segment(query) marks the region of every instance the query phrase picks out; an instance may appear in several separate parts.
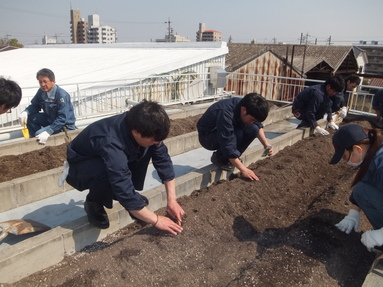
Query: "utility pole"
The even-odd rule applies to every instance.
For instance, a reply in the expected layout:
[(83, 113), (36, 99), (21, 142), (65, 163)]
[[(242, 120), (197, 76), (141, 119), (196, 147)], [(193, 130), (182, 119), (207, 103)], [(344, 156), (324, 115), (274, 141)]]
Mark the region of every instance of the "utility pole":
[(307, 33), (306, 34), (306, 38), (305, 36), (306, 43), (306, 47), (308, 43), (308, 37), (310, 36), (312, 36)]
[(331, 43), (331, 34), (328, 39), (328, 44), (330, 47)]
[(169, 20), (163, 23), (168, 24), (168, 29), (167, 27), (168, 31), (168, 42), (171, 42), (171, 37), (173, 34), (173, 30), (170, 25), (171, 23), (170, 18), (167, 19)]
[(302, 32), (301, 34), (300, 41), (300, 45), (302, 45), (305, 41), (305, 45), (308, 45), (308, 39), (311, 35), (308, 34), (308, 31), (304, 37)]

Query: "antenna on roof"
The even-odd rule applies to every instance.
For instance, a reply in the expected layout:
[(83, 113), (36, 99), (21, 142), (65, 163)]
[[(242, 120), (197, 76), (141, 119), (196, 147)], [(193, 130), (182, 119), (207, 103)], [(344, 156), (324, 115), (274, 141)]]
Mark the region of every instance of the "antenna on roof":
[(168, 31), (168, 42), (171, 42), (171, 37), (173, 34), (173, 30), (170, 25), (171, 21), (170, 22), (170, 18), (167, 19), (169, 20), (163, 23), (168, 24), (168, 29), (167, 27)]

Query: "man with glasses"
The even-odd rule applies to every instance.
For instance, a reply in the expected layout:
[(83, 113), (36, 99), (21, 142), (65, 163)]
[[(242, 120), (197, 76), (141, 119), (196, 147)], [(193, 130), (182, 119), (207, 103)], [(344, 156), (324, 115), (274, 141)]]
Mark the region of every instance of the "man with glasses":
[(37, 76), (36, 77), (39, 82), (40, 87), (36, 94), (31, 101), (31, 104), (20, 114), (19, 121), (22, 126), (26, 125), (29, 131), (30, 137), (36, 137), (39, 144), (45, 144), (50, 135), (62, 132), (65, 127), (68, 130), (72, 130), (76, 129), (74, 111), (69, 94), (55, 83), (55, 75), (50, 69), (44, 68), (37, 72)]
[(8, 80), (2, 77), (0, 77), (0, 114), (9, 113), (10, 113), (12, 108), (14, 108), (18, 106), (21, 100), (22, 96), (22, 92), (20, 86), (15, 82), (11, 80)]

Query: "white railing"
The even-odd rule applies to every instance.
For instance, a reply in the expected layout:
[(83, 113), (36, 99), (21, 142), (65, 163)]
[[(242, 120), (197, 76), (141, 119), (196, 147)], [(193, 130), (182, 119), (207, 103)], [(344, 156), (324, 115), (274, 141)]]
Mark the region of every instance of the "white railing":
[[(119, 113), (129, 109), (130, 105), (144, 99), (156, 101), (166, 106), (171, 105), (191, 103), (213, 99), (229, 94), (238, 95), (244, 95), (251, 92), (261, 93), (266, 99), (286, 103), (291, 103), (299, 92), (309, 85), (324, 82), (317, 80), (251, 74), (227, 73), (225, 91), (221, 88), (213, 88), (209, 74), (199, 74), (190, 72), (174, 75), (165, 74), (152, 76), (145, 79), (127, 79), (123, 81), (88, 82), (63, 85), (59, 85), (69, 92), (74, 107), (77, 120), (108, 114)], [(21, 104), (10, 113), (0, 115), (0, 131), (11, 129), (20, 128), (18, 121), (18, 116), (29, 104), (39, 86), (34, 87), (22, 87), (23, 97)], [(374, 113), (371, 106), (373, 95), (378, 87), (360, 85), (355, 93), (350, 94), (348, 104), (352, 111), (363, 113)]]
[[(251, 92), (256, 92), (264, 96), (266, 99), (279, 102), (291, 103), (299, 93), (301, 91), (309, 85), (322, 83), (325, 81), (310, 79), (295, 78), (283, 77), (279, 77), (263, 75), (251, 74), (232, 73), (227, 76), (227, 81), (226, 90), (232, 90), (236, 94), (244, 95)], [(380, 87), (363, 85), (359, 85), (355, 92), (347, 91), (345, 97), (347, 100), (347, 105), (352, 113), (367, 114), (373, 114), (374, 110), (372, 108), (372, 100), (375, 93)]]
[[(92, 82), (58, 85), (70, 94), (72, 103), (74, 107), (76, 119), (78, 120), (108, 114), (113, 114), (122, 112), (128, 109), (130, 104), (142, 101), (144, 99), (156, 101), (165, 106), (171, 105), (191, 103), (219, 97), (223, 92), (223, 88), (214, 88), (210, 82), (209, 74), (199, 74), (191, 72), (190, 73), (153, 75), (149, 78), (143, 79), (127, 79), (123, 81)], [(19, 114), (28, 106), (39, 87), (22, 87), (23, 93), (23, 99), (19, 106), (10, 113), (4, 114), (0, 116), (0, 126), (1, 130), (19, 127), (18, 120)]]

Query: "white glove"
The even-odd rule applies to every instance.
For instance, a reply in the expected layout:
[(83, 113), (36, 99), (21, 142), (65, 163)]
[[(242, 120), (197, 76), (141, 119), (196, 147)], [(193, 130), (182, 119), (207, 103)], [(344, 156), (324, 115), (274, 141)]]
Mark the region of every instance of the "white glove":
[(68, 175), (69, 171), (69, 163), (66, 161), (64, 161), (64, 169), (61, 175), (60, 176), (58, 183), (59, 186), (63, 186), (66, 179)]
[(19, 124), (24, 127), (27, 124), (28, 114), (26, 111), (23, 111), (19, 116)]
[(316, 132), (322, 135), (329, 135), (329, 132), (322, 128), (318, 126), (315, 128), (315, 130)]
[(361, 242), (367, 247), (368, 251), (371, 251), (372, 248), (376, 246), (382, 246), (383, 244), (383, 228), (375, 230), (370, 230), (363, 233), (361, 238)]
[(335, 225), (339, 230), (348, 234), (354, 229), (355, 232), (358, 232), (360, 221), (360, 212), (354, 209), (350, 209), (350, 210), (347, 216), (345, 216), (343, 220), (336, 224)]
[(38, 138), (38, 143), (44, 145), (45, 145), (45, 144), (47, 140), (50, 135), (48, 132), (45, 131), (36, 136), (37, 140)]
[(347, 107), (342, 107), (340, 110), (339, 116), (342, 118), (345, 118), (347, 115)]
[(328, 127), (333, 128), (331, 129), (338, 130), (339, 128), (339, 126), (334, 123), (336, 122), (332, 121), (330, 122), (328, 122)]

